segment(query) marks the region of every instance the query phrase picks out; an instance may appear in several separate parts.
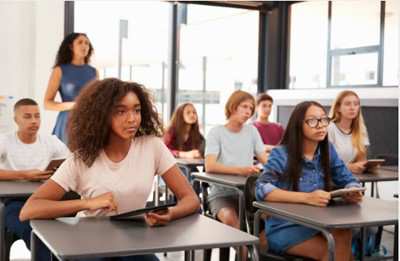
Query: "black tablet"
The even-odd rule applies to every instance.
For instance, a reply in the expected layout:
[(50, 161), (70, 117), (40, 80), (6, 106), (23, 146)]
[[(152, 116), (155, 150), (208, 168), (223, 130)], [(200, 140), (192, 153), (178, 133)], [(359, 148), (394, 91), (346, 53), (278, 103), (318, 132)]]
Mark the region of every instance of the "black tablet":
[(113, 220), (144, 220), (144, 214), (147, 213), (151, 212), (164, 210), (168, 209), (168, 208), (176, 205), (176, 202), (172, 203), (168, 203), (168, 204), (144, 208), (131, 211), (117, 215), (111, 216), (110, 219)]
[(54, 160), (51, 160), (49, 164), (48, 165), (45, 170), (47, 171), (51, 171), (55, 172), (65, 160), (66, 159), (58, 159)]

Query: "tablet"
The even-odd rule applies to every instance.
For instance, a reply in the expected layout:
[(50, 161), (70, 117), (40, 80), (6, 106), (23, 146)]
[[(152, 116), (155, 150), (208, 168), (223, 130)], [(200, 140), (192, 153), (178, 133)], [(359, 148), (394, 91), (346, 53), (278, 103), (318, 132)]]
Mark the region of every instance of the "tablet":
[(45, 170), (47, 171), (51, 171), (55, 172), (60, 166), (64, 161), (66, 159), (55, 159), (57, 160), (52, 160), (48, 165)]
[(340, 197), (346, 194), (353, 192), (363, 192), (367, 189), (364, 187), (349, 187), (351, 188), (346, 188), (335, 190), (334, 190), (330, 192), (331, 198), (338, 197)]
[(113, 220), (144, 220), (144, 214), (147, 213), (156, 211), (167, 210), (168, 208), (176, 205), (175, 201), (174, 203), (170, 203), (168, 204), (150, 207), (142, 208), (143, 209), (138, 209), (124, 213), (117, 215), (111, 216), (110, 219)]
[(386, 161), (383, 159), (368, 159), (366, 164), (365, 165), (366, 169), (369, 170), (367, 169), (372, 169), (377, 167), (383, 164)]

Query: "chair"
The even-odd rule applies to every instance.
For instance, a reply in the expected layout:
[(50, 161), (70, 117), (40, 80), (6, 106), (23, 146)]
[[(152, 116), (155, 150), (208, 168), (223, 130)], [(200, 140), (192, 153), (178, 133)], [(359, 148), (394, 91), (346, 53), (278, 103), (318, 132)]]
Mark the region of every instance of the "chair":
[[(251, 175), (246, 180), (244, 192), (245, 196), (245, 209), (246, 223), (248, 231), (252, 234), (254, 234), (254, 216), (257, 209), (253, 206), (253, 202), (256, 201), (255, 192), (255, 188), (258, 177), (257, 175)], [(308, 258), (298, 256), (294, 256), (286, 254), (284, 256), (280, 256), (269, 251), (268, 250), (268, 246), (267, 244), (264, 246), (260, 246), (259, 252), (260, 260), (273, 260), (278, 261), (289, 260), (293, 261), (298, 260), (306, 261), (307, 260), (313, 260)], [(261, 227), (263, 227), (263, 223), (262, 221)], [(265, 218), (269, 218), (266, 215)], [(258, 234), (254, 236), (259, 236)]]

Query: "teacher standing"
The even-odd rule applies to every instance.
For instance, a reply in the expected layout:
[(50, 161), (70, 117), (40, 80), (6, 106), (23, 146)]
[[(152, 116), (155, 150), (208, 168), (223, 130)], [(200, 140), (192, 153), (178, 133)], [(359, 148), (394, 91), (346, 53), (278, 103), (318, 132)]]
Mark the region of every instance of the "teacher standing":
[[(70, 111), (75, 104), (74, 100), (78, 95), (83, 87), (89, 82), (95, 79), (98, 79), (98, 73), (95, 68), (88, 64), (90, 62), (90, 58), (93, 52), (93, 48), (86, 34), (82, 33), (71, 33), (64, 38), (58, 50), (54, 66), (49, 81), (45, 95), (44, 102), (45, 109), (55, 111), (59, 111), (53, 133), (55, 135), (66, 144), (68, 143), (66, 129), (68, 118), (68, 111)], [(60, 92), (61, 102), (55, 101), (56, 92)]]

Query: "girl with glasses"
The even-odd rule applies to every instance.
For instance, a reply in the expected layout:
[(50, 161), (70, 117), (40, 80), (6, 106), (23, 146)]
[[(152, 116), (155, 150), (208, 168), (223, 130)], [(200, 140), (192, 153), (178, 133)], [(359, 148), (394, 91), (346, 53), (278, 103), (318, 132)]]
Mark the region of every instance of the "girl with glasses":
[(353, 173), (360, 174), (365, 171), (365, 167), (367, 155), (367, 146), (370, 145), (366, 127), (363, 118), (361, 111), (360, 99), (356, 93), (352, 91), (347, 90), (340, 92), (331, 107), (330, 116), (332, 121), (328, 128), (328, 134), (330, 142), (334, 145), (339, 155)]
[[(256, 199), (274, 202), (281, 202), (307, 204), (321, 207), (325, 207), (330, 200), (330, 192), (333, 184), (338, 187), (359, 187), (360, 185), (337, 154), (332, 144), (328, 143), (327, 130), (329, 119), (323, 107), (318, 102), (308, 101), (297, 105), (291, 115), (280, 146), (273, 149), (262, 174), (258, 179), (256, 185)], [(328, 254), (326, 241), (319, 231), (299, 225), (291, 223), (279, 218), (271, 217), (266, 220), (266, 233), (269, 249), (273, 252), (280, 254), (286, 253), (311, 258), (317, 260), (326, 260)], [(351, 229), (336, 229), (332, 231), (335, 241), (335, 254), (338, 260), (351, 260)], [(357, 191), (343, 197), (346, 201), (355, 203), (361, 201), (363, 195)]]

